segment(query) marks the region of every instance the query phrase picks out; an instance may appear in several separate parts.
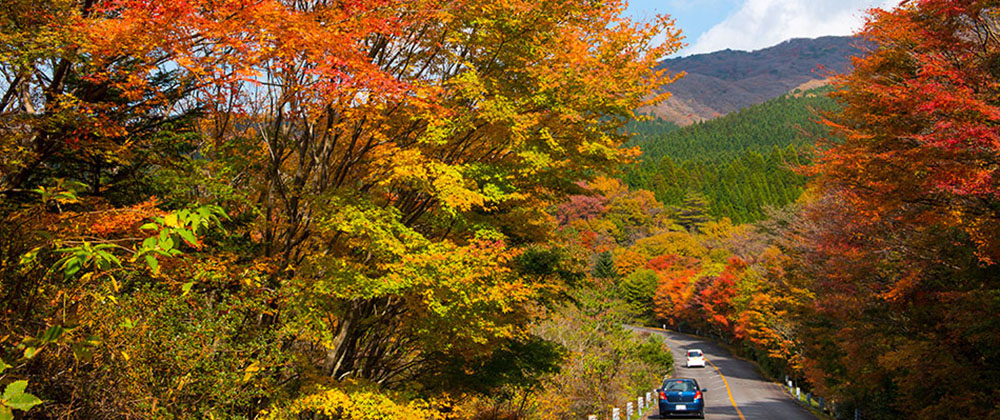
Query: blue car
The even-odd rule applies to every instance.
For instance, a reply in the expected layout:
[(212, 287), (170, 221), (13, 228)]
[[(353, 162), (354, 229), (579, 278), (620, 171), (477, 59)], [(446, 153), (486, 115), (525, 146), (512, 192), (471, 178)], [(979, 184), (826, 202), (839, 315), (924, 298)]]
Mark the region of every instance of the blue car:
[(671, 378), (665, 380), (661, 389), (657, 389), (660, 418), (667, 418), (673, 416), (695, 416), (699, 418), (704, 418), (704, 401), (703, 394), (708, 389), (700, 389), (696, 380), (687, 378)]

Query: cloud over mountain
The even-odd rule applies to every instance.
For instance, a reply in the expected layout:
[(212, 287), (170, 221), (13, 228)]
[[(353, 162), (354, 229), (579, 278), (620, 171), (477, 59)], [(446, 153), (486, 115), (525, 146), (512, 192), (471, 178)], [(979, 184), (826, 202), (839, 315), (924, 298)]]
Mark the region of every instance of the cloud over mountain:
[(812, 38), (828, 35), (850, 35), (862, 27), (867, 9), (874, 7), (891, 8), (899, 4), (899, 0), (746, 0), (740, 8), (724, 20), (691, 42), (691, 46), (682, 51), (684, 55), (704, 53), (726, 49), (750, 51), (773, 45), (792, 38)]

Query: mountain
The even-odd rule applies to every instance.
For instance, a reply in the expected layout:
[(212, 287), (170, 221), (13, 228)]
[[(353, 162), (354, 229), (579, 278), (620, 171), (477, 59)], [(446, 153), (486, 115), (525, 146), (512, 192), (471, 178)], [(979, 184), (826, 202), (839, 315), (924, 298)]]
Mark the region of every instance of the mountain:
[(755, 104), (761, 103), (792, 91), (801, 86), (814, 87), (825, 79), (830, 72), (841, 73), (850, 69), (850, 57), (861, 53), (857, 46), (859, 39), (852, 37), (830, 37), (811, 39), (793, 39), (772, 47), (750, 52), (729, 50), (664, 60), (660, 66), (674, 73), (685, 72), (686, 76), (664, 89), (673, 94), (671, 98), (656, 106), (641, 110), (682, 126), (719, 117)]

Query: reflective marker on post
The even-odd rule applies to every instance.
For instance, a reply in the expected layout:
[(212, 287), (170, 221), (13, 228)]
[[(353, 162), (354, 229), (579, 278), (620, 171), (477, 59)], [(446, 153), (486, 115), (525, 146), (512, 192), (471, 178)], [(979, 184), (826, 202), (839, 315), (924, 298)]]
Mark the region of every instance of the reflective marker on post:
[(633, 414), (633, 404), (629, 401), (626, 406), (626, 419), (631, 419)]
[(598, 420), (598, 416), (596, 415), (589, 415), (588, 418), (588, 420)]
[(612, 415), (612, 420), (621, 420), (620, 417), (620, 412), (619, 408), (615, 407), (617, 408), (613, 408)]

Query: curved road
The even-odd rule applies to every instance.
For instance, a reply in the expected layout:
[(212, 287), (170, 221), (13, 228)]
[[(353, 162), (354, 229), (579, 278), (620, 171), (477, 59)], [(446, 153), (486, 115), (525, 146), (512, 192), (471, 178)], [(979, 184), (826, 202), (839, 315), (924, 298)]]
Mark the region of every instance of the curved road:
[[(781, 419), (800, 420), (816, 420), (815, 416), (794, 401), (780, 385), (766, 380), (756, 372), (751, 364), (733, 357), (728, 351), (708, 341), (675, 332), (658, 329), (632, 327), (636, 331), (662, 335), (673, 352), (675, 363), (675, 377), (687, 377), (696, 379), (702, 388), (707, 388), (708, 392), (704, 393), (706, 405), (706, 419), (747, 420), (777, 420)], [(702, 350), (710, 364), (704, 368), (684, 368), (686, 349), (697, 348)], [(654, 409), (649, 416), (650, 419), (660, 418), (654, 404)], [(726, 382), (732, 396), (732, 401), (727, 391)]]

